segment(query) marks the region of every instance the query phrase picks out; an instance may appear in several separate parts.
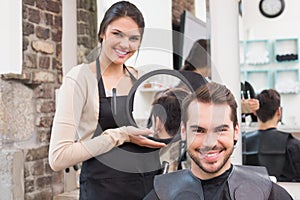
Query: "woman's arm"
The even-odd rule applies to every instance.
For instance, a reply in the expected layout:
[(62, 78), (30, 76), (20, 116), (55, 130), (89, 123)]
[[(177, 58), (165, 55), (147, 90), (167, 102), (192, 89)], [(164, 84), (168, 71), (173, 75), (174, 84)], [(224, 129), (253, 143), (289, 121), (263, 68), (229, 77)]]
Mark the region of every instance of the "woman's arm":
[[(106, 152), (110, 150), (114, 147), (130, 140), (127, 133), (119, 129), (109, 130), (97, 137), (91, 139), (97, 126), (98, 121), (95, 115), (95, 109), (91, 102), (88, 102), (87, 97), (88, 93), (92, 91), (95, 93), (94, 87), (89, 92), (85, 78), (79, 73), (88, 73), (77, 68), (64, 78), (63, 83), (58, 94), (56, 110), (53, 123), (50, 142), (49, 153), (49, 163), (52, 169), (56, 171), (61, 170), (86, 160), (92, 157)], [(95, 79), (95, 88), (97, 85)], [(85, 115), (85, 119), (83, 119), (83, 115)]]
[[(113, 148), (122, 144), (130, 141), (141, 146), (151, 147), (156, 148), (164, 146), (164, 144), (153, 141), (139, 135), (145, 135), (153, 133), (147, 129), (142, 130), (132, 127), (124, 127), (113, 129), (109, 129), (105, 131), (99, 136), (92, 138), (98, 122), (98, 120), (86, 120), (82, 122), (82, 117), (87, 101), (87, 94), (86, 94), (84, 81), (77, 82), (72, 76), (67, 76), (64, 80), (63, 84), (60, 89), (57, 102), (57, 107), (54, 118), (50, 142), (49, 153), (49, 163), (52, 169), (56, 171), (62, 170), (66, 168), (96, 156), (107, 152)], [(91, 110), (84, 116), (93, 116), (95, 107), (91, 106)], [(86, 123), (86, 130), (82, 130), (82, 126), (79, 126), (80, 123)]]

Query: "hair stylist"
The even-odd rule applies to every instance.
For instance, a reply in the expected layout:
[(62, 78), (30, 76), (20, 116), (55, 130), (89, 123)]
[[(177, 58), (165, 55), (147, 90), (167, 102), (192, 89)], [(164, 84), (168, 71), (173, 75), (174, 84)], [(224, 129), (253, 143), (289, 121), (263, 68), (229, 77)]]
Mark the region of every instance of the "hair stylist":
[(132, 200), (141, 199), (152, 189), (153, 177), (159, 173), (159, 160), (150, 153), (156, 149), (166, 145), (150, 140), (143, 136), (152, 133), (147, 129), (142, 130), (131, 126), (126, 116), (125, 104), (128, 93), (139, 73), (134, 68), (125, 66), (125, 62), (138, 50), (143, 36), (144, 26), (143, 16), (136, 6), (126, 1), (121, 1), (114, 4), (107, 10), (101, 23), (98, 35), (101, 46), (101, 52), (96, 61), (89, 64), (82, 64), (75, 67), (64, 77), (63, 83), (60, 89), (57, 104), (57, 109), (55, 114), (51, 136), (49, 154), (49, 162), (52, 169), (58, 171), (83, 161), (80, 178), (80, 199), (128, 199)]

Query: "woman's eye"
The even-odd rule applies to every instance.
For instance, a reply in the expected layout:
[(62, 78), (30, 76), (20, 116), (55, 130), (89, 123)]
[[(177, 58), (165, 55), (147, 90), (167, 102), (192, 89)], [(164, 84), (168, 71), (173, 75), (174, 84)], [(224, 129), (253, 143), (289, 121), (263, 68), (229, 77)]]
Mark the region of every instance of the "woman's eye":
[(122, 34), (118, 32), (113, 32), (113, 35), (117, 37), (122, 37)]

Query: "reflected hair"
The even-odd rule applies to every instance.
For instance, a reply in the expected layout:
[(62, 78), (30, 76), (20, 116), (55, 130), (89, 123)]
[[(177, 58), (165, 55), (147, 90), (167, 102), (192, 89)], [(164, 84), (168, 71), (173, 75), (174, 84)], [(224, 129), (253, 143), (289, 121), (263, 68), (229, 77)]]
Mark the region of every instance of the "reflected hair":
[(184, 65), (181, 70), (193, 71), (197, 69), (197, 68), (202, 69), (200, 68), (210, 67), (210, 58), (209, 53), (210, 45), (210, 41), (205, 39), (201, 39), (194, 42), (192, 47), (187, 57), (184, 62)]
[(170, 136), (174, 136), (178, 133), (180, 129), (181, 117), (181, 107), (183, 99), (189, 94), (186, 90), (179, 88), (172, 88), (160, 93), (160, 96), (152, 102), (153, 107), (151, 112), (154, 118), (158, 117), (164, 124), (164, 127)]

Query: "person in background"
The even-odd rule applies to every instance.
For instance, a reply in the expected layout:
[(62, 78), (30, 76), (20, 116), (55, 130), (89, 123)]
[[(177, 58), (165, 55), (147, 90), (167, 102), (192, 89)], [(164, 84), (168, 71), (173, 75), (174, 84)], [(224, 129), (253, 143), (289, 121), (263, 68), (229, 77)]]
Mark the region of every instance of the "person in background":
[(161, 92), (159, 97), (155, 99), (151, 106), (153, 106), (151, 112), (152, 124), (154, 132), (154, 137), (160, 139), (169, 145), (160, 149), (160, 157), (161, 163), (165, 162), (169, 165), (168, 172), (176, 171), (178, 167), (178, 162), (180, 150), (181, 146), (180, 147), (181, 141), (180, 131), (181, 115), (181, 106), (183, 99), (189, 94), (186, 90), (179, 88), (172, 88), (165, 91)]
[(186, 59), (185, 58), (184, 64), (181, 70), (182, 71), (192, 71), (200, 74), (204, 77), (208, 79), (210, 79), (211, 75), (210, 56), (209, 52), (210, 46), (210, 40), (204, 39), (200, 39), (196, 41), (195, 41)]
[(187, 151), (191, 158), (191, 169), (181, 170), (171, 173), (156, 176), (154, 180), (154, 188), (143, 200), (153, 200), (157, 199), (166, 200), (173, 199), (171, 200), (218, 199), (226, 200), (233, 199), (251, 200), (255, 199), (260, 200), (266, 199), (273, 200), (285, 200), (292, 199), (288, 193), (281, 187), (271, 181), (264, 167), (250, 166), (239, 166), (231, 164), (231, 156), (239, 136), (239, 128), (237, 116), (237, 104), (231, 91), (223, 85), (217, 83), (211, 82), (198, 89), (197, 91), (184, 99), (183, 104), (182, 138), (187, 140)]
[(258, 130), (246, 133), (244, 133), (244, 148), (243, 156), (244, 160), (243, 163), (247, 165), (259, 165), (264, 166), (267, 168), (269, 175), (276, 177), (278, 181), (291, 182), (300, 182), (300, 141), (295, 138), (289, 133), (284, 132), (277, 129), (278, 122), (281, 120), (280, 95), (276, 90), (268, 89), (269, 90), (264, 90), (259, 94), (257, 96), (260, 106), (256, 113), (258, 120)]
[(80, 178), (80, 199), (96, 200), (109, 199), (118, 199), (139, 200), (153, 188), (153, 177), (160, 172), (159, 158), (150, 153), (165, 145), (165, 144), (153, 141), (144, 136), (153, 133), (147, 129), (138, 129), (131, 126), (127, 118), (125, 106), (128, 92), (139, 75), (137, 70), (124, 64), (139, 48), (142, 40), (145, 25), (143, 15), (135, 5), (126, 1), (121, 1), (114, 4), (107, 10), (101, 23), (98, 35), (101, 46), (100, 56), (93, 62), (76, 66), (65, 76), (58, 95), (57, 108), (54, 118), (49, 149), (49, 164), (54, 171), (58, 171), (82, 162)]

